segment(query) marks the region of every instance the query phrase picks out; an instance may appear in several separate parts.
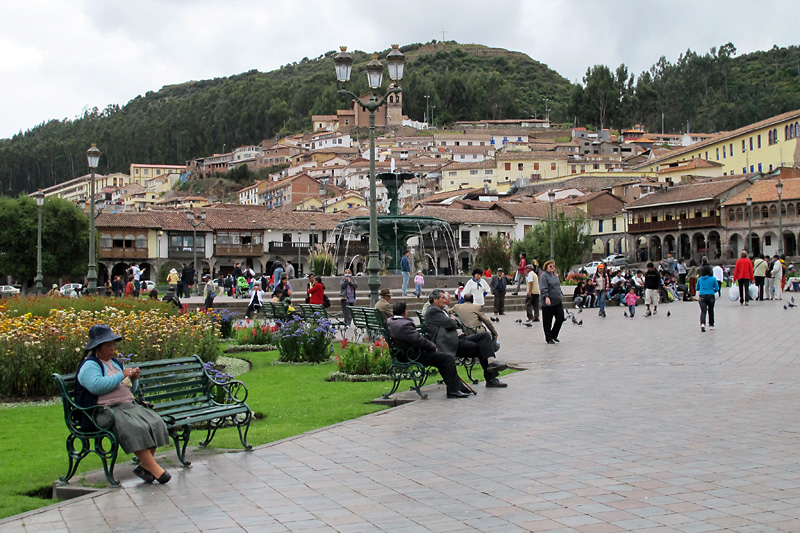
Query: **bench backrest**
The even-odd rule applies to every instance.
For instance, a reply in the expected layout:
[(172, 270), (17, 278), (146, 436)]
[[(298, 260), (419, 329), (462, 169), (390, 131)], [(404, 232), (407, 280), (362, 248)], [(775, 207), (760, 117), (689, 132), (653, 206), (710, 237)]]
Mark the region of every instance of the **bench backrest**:
[(357, 328), (369, 330), (380, 330), (385, 327), (385, 320), (382, 313), (376, 309), (368, 307), (351, 307), (350, 309), (352, 314), (353, 322)]
[(310, 318), (314, 316), (314, 314), (321, 318), (328, 318), (327, 310), (323, 305), (317, 304), (297, 304), (297, 307), (300, 313), (303, 318)]
[(139, 387), (136, 395), (153, 404), (156, 411), (163, 411), (177, 407), (207, 402), (210, 400), (210, 395), (211, 382), (203, 362), (199, 355), (193, 357), (145, 362), (136, 364), (140, 369)]

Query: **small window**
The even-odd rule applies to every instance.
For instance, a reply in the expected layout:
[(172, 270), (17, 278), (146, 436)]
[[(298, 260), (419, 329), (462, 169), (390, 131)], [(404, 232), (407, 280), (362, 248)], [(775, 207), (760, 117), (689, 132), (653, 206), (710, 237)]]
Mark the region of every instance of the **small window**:
[(506, 171), (510, 171), (511, 169), (511, 163), (505, 163), (505, 169)]
[(744, 219), (744, 213), (742, 209), (740, 208), (739, 207), (736, 211), (736, 220), (739, 221), (743, 221)]
[(728, 220), (731, 221), (735, 221), (736, 217), (735, 211), (734, 209), (730, 209), (728, 212)]
[(518, 163), (518, 171), (523, 171), (523, 163)]
[(539, 164), (538, 162), (534, 162), (534, 170), (539, 170)]

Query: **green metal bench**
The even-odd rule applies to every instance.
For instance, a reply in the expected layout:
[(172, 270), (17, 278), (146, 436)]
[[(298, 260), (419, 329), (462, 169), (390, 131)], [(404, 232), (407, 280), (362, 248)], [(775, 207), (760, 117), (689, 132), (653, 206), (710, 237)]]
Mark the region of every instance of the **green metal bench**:
[(384, 336), (385, 322), (383, 315), (376, 309), (369, 307), (350, 307), (353, 323), (356, 330), (356, 339), (360, 338), (365, 334), (372, 343), (380, 336)]
[(327, 319), (332, 327), (338, 331), (339, 331), (343, 338), (344, 338), (347, 328), (340, 314), (329, 314), (323, 305), (315, 304), (307, 304), (303, 303), (296, 305), (299, 313), (304, 319), (313, 317), (315, 315), (321, 318)]
[[(178, 458), (185, 467), (190, 465), (184, 454), (194, 425), (199, 425), (207, 430), (205, 439), (198, 444), (203, 448), (211, 442), (217, 430), (227, 422), (236, 426), (242, 444), (247, 451), (252, 449), (245, 439), (254, 414), (246, 403), (247, 389), (242, 381), (219, 383), (211, 378), (199, 356), (185, 358), (143, 362), (136, 365), (141, 369), (137, 397), (152, 404), (154, 409), (164, 420), (175, 445)], [(110, 425), (104, 428), (97, 424), (96, 416), (107, 408), (100, 406), (85, 408), (79, 407), (75, 400), (76, 374), (64, 375), (55, 373), (51, 376), (57, 383), (62, 399), (65, 420), (69, 433), (66, 443), (69, 460), (68, 473), (60, 478), (60, 483), (67, 483), (75, 474), (81, 461), (90, 453), (98, 454), (102, 462), (106, 478), (112, 486), (119, 486), (119, 482), (114, 478), (114, 470), (119, 448), (119, 442), (113, 430), (113, 412)], [(93, 424), (90, 428), (84, 424), (83, 413)]]

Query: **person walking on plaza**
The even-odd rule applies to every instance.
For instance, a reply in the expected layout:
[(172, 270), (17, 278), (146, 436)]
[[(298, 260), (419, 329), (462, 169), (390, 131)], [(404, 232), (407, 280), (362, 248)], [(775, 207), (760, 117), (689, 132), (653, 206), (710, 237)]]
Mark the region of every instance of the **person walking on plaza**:
[(400, 262), (401, 268), (402, 280), (401, 295), (405, 297), (407, 294), (407, 289), (411, 271), (410, 262), (410, 251), (406, 250)]
[(595, 288), (599, 309), (598, 316), (605, 317), (606, 300), (607, 294), (610, 288), (610, 280), (605, 268), (605, 264), (603, 263), (597, 266), (597, 270), (592, 278), (592, 282)]
[[(782, 300), (782, 280), (784, 273), (783, 265), (779, 256), (775, 253), (774, 258), (774, 262), (770, 274), (772, 281), (773, 289), (770, 293), (770, 299)], [(774, 296), (772, 295), (774, 290)]]
[(687, 273), (688, 289), (689, 294), (690, 298), (694, 298), (696, 293), (695, 288), (696, 283), (699, 277), (698, 274), (698, 268), (696, 263), (694, 259), (691, 259)]
[(736, 262), (734, 268), (734, 283), (738, 283), (740, 300), (740, 305), (749, 305), (749, 286), (754, 277), (754, 273), (753, 264), (748, 257), (748, 254), (746, 250), (741, 250), (740, 257)]
[(764, 284), (766, 276), (767, 276), (768, 264), (763, 254), (759, 254), (753, 261), (753, 277), (757, 290), (757, 295), (755, 299), (757, 301), (764, 301)]
[[(648, 317), (652, 314), (657, 314), (657, 308), (659, 301), (662, 284), (662, 277), (656, 270), (653, 263), (649, 262), (647, 265), (647, 271), (644, 276), (645, 302), (646, 311), (645, 316)], [(651, 305), (653, 306), (652, 313), (651, 312)]]
[(416, 275), (414, 279), (415, 289), (415, 294), (417, 298), (420, 298), (422, 294), (422, 290), (424, 285), (424, 276), (422, 270), (418, 270)]
[(295, 278), (296, 276), (295, 269), (293, 265), (290, 261), (287, 261), (284, 273), (286, 274), (288, 279), (290, 280)]
[(527, 261), (525, 253), (520, 253), (520, 260), (517, 269), (517, 275), (516, 273), (517, 281), (517, 285), (516, 290), (512, 295), (518, 295), (520, 289), (520, 285), (527, 276)]
[(540, 294), (542, 301), (543, 328), (547, 344), (553, 344), (560, 342), (558, 337), (562, 324), (565, 321), (562, 300), (562, 293), (559, 280), (555, 272), (555, 266), (554, 261), (548, 260), (543, 266), (543, 273), (539, 276)]
[(183, 287), (183, 295), (185, 298), (189, 298), (191, 294), (191, 289), (194, 284), (195, 269), (185, 263), (181, 272), (181, 283)]
[(529, 264), (526, 268), (527, 290), (526, 302), (525, 302), (527, 318), (526, 322), (539, 322), (539, 317), (540, 295), (539, 279), (538, 275), (534, 272), (534, 266)]
[(489, 283), (491, 291), (494, 297), (494, 315), (505, 315), (505, 300), (507, 288), (507, 279), (502, 268), (498, 268), (496, 276), (492, 276), (491, 280)]
[(340, 298), (344, 321), (346, 327), (350, 327), (352, 320), (352, 316), (351, 307), (355, 305), (356, 297), (357, 282), (352, 279), (352, 272), (347, 268), (340, 284)]
[(177, 290), (178, 283), (180, 278), (176, 269), (172, 268), (169, 272), (167, 279), (168, 286), (170, 290), (175, 291)]
[(211, 280), (210, 274), (205, 274), (203, 277), (204, 287), (203, 292), (204, 304), (203, 309), (206, 311), (213, 308), (213, 302), (217, 295), (216, 290), (214, 284)]
[(635, 292), (635, 288), (631, 287), (627, 293), (624, 298), (624, 302), (628, 307), (628, 314), (631, 319), (635, 317), (635, 313), (636, 305), (638, 298)]
[(482, 307), (485, 303), (485, 294), (490, 293), (490, 288), (486, 280), (482, 279), (483, 271), (479, 268), (475, 268), (472, 273), (472, 277), (465, 285), (462, 295), (463, 297), (467, 294), (472, 294), (473, 296), (474, 303)]
[(720, 292), (721, 286), (718, 281), (713, 275), (712, 269), (706, 264), (701, 271), (701, 276), (698, 280), (697, 285), (698, 299), (700, 307), (700, 326), (701, 332), (706, 332), (706, 315), (708, 315), (708, 325), (712, 331), (715, 327), (715, 316), (714, 311), (716, 299), (716, 294)]

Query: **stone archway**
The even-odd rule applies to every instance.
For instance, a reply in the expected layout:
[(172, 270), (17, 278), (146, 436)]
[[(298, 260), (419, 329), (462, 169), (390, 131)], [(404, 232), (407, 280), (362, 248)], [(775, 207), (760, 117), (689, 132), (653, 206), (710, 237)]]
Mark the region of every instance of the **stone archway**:
[(698, 232), (692, 235), (691, 240), (691, 248), (689, 257), (695, 259), (699, 265), (699, 261), (701, 257), (707, 255), (707, 245), (705, 236), (702, 233)]
[(649, 251), (648, 255), (649, 260), (654, 262), (661, 261), (665, 255), (660, 237), (655, 235), (650, 238), (648, 247)]
[(672, 253), (674, 258), (677, 252), (676, 250), (677, 246), (676, 239), (673, 235), (669, 234), (664, 237), (662, 247), (662, 257), (659, 258), (659, 260), (666, 256), (667, 253)]
[(713, 230), (709, 232), (707, 239), (707, 251), (706, 255), (707, 255), (710, 261), (719, 259), (721, 256), (721, 241), (720, 234), (716, 231)]
[(788, 257), (797, 255), (797, 241), (795, 236), (792, 232), (788, 231), (784, 231), (783, 238), (784, 239), (783, 248), (784, 254)]
[(636, 245), (635, 249), (636, 255), (636, 259), (641, 262), (645, 262), (649, 260), (648, 247), (648, 238), (640, 236), (636, 238)]
[(728, 259), (734, 259), (738, 258), (741, 251), (744, 247), (744, 239), (739, 235), (734, 233), (729, 236), (729, 241), (728, 245), (729, 249), (729, 255)]

